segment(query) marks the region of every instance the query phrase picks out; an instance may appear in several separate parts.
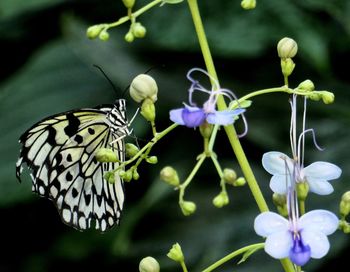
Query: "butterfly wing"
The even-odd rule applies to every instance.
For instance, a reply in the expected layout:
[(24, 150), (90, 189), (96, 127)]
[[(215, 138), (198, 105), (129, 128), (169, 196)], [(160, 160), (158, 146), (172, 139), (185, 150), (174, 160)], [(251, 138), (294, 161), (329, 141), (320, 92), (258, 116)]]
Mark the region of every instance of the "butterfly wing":
[[(111, 111), (112, 107), (105, 106), (97, 109), (83, 109), (67, 112), (49, 117), (37, 123), (20, 137), (20, 142), (23, 146), (16, 167), (16, 172), (18, 179), (22, 171), (22, 164), (26, 163), (32, 171), (32, 190), (40, 195), (51, 199), (55, 204), (63, 221), (67, 224), (80, 230), (90, 228), (93, 220), (96, 228), (104, 231), (119, 222), (124, 200), (124, 189), (122, 179), (116, 174), (113, 185), (104, 179), (105, 172), (118, 168), (119, 163), (102, 163), (97, 161), (94, 155), (99, 148), (107, 147), (115, 150), (122, 162), (124, 158), (124, 142), (120, 135), (110, 128), (107, 118), (107, 113)], [(108, 144), (117, 139), (119, 139), (112, 147)]]

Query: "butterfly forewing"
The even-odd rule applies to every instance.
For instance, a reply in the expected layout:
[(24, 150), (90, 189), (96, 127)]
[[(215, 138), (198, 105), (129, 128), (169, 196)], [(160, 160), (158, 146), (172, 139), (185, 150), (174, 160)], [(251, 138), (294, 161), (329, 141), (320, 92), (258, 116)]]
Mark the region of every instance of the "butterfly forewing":
[[(119, 222), (124, 200), (124, 190), (122, 178), (115, 174), (115, 183), (110, 183), (105, 180), (104, 174), (119, 167), (119, 163), (101, 163), (96, 160), (95, 153), (101, 148), (112, 148), (118, 155), (119, 161), (124, 161), (124, 141), (123, 137), (129, 134), (125, 112), (125, 100), (121, 99), (116, 101), (115, 105), (98, 107), (94, 109), (79, 109), (55, 115), (47, 118), (34, 125), (19, 138), (23, 146), (16, 167), (16, 174), (19, 179), (22, 171), (22, 164), (26, 163), (32, 171), (32, 190), (40, 195), (51, 199), (55, 204), (64, 222), (80, 230), (89, 229), (94, 221), (96, 229), (104, 231)], [(111, 147), (110, 142), (115, 142)]]

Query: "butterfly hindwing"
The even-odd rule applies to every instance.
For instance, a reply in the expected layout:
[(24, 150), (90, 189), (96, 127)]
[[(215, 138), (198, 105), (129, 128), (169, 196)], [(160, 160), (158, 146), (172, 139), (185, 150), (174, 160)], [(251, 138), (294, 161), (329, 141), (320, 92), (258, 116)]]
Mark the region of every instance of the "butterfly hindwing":
[[(122, 179), (116, 174), (114, 183), (107, 182), (104, 178), (104, 174), (118, 167), (120, 163), (104, 163), (96, 161), (95, 152), (101, 148), (112, 148), (118, 155), (120, 161), (124, 161), (124, 141), (121, 136), (129, 134), (125, 114), (125, 100), (117, 100), (115, 106), (105, 106), (94, 109), (81, 109), (67, 112), (49, 117), (39, 122), (33, 126), (21, 136), (20, 141), (23, 146), (17, 164), (16, 174), (18, 179), (22, 171), (22, 164), (26, 163), (32, 171), (32, 190), (40, 195), (51, 199), (55, 204), (62, 218), (65, 223), (78, 229), (83, 230), (91, 227), (91, 223), (95, 222), (96, 228), (104, 231), (119, 222), (124, 200), (124, 189)], [(116, 141), (113, 147), (109, 145), (112, 141)]]

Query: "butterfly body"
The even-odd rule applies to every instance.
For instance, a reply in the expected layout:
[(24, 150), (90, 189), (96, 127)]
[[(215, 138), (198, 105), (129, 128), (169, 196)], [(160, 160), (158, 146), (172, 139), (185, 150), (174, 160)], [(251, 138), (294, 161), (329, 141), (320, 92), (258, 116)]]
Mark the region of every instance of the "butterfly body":
[(114, 183), (109, 183), (104, 177), (105, 173), (115, 169), (119, 166), (119, 162), (97, 162), (95, 155), (100, 148), (109, 148), (116, 152), (120, 162), (124, 161), (124, 137), (130, 133), (126, 116), (126, 103), (124, 99), (119, 99), (112, 105), (104, 105), (92, 108), (73, 110), (48, 117), (35, 124), (22, 135), (19, 141), (22, 145), (21, 153), (16, 165), (16, 174), (19, 180), (25, 162), (32, 173), (32, 190), (42, 196), (49, 198), (55, 203), (63, 222), (77, 229), (82, 230), (90, 228), (94, 221), (96, 229), (103, 231), (119, 223), (124, 201), (124, 193), (123, 180), (116, 174)]

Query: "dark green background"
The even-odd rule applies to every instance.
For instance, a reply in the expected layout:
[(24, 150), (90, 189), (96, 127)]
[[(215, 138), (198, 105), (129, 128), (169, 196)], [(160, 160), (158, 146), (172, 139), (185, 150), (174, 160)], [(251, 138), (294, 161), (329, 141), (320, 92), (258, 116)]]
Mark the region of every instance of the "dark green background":
[[(128, 29), (127, 24), (110, 31), (111, 39), (107, 42), (88, 40), (85, 36), (86, 27), (93, 24), (112, 21), (126, 14), (121, 1), (15, 0), (0, 0), (0, 45), (1, 51), (0, 82), (0, 192), (1, 244), (0, 271), (138, 271), (138, 262), (143, 256), (152, 255), (160, 261), (162, 271), (180, 271), (179, 267), (165, 256), (172, 244), (178, 242), (182, 245), (190, 271), (199, 271), (226, 254), (242, 246), (263, 241), (253, 232), (252, 223), (258, 211), (248, 188), (229, 188), (230, 204), (220, 210), (211, 205), (212, 198), (219, 192), (219, 181), (211, 164), (205, 164), (186, 193), (186, 199), (197, 202), (197, 211), (192, 217), (183, 217), (177, 205), (177, 193), (159, 181), (158, 174), (162, 167), (170, 164), (176, 167), (183, 180), (192, 168), (197, 154), (201, 152), (201, 139), (197, 131), (180, 127), (157, 145), (153, 152), (160, 159), (157, 165), (143, 165), (139, 168), (140, 180), (126, 185), (126, 203), (121, 225), (103, 234), (93, 231), (79, 232), (64, 225), (51, 202), (31, 193), (29, 174), (25, 172), (24, 182), (20, 185), (15, 179), (15, 163), (20, 149), (18, 138), (25, 130), (45, 116), (79, 107), (90, 107), (103, 103), (111, 103), (123, 94), (114, 94), (109, 84), (91, 64), (99, 64), (119, 89), (124, 90), (136, 75), (156, 66), (150, 73), (158, 82), (160, 92), (157, 104), (158, 129), (169, 126), (168, 111), (186, 101), (189, 84), (184, 75), (191, 67), (204, 67), (186, 3), (157, 7), (138, 18), (147, 29), (147, 36), (129, 45), (122, 39)], [(306, 163), (321, 160), (333, 162), (343, 169), (343, 176), (333, 183), (336, 191), (331, 195), (322, 197), (309, 195), (308, 208), (325, 208), (337, 213), (340, 196), (345, 190), (349, 190), (350, 84), (349, 74), (350, 50), (350, 2), (346, 0), (270, 0), (258, 1), (257, 10), (245, 11), (240, 8), (240, 1), (229, 0), (207, 1), (201, 0), (200, 7), (222, 86), (233, 90), (239, 97), (253, 90), (283, 85), (275, 47), (279, 39), (286, 36), (294, 38), (299, 46), (295, 71), (290, 79), (291, 87), (296, 86), (304, 79), (312, 79), (318, 89), (333, 91), (336, 97), (335, 103), (331, 105), (311, 101), (308, 105), (308, 126), (315, 128), (318, 143), (325, 148), (324, 152), (316, 151), (310, 139), (307, 143)], [(289, 108), (287, 94), (275, 94), (256, 98), (247, 113), (249, 133), (242, 141), (264, 193), (270, 204), (271, 193), (268, 186), (270, 176), (262, 169), (260, 161), (264, 152), (276, 149), (289, 154)], [(332, 247), (327, 257), (319, 261), (313, 260), (304, 268), (308, 271), (328, 271), (347, 259), (349, 254), (349, 237), (338, 232), (330, 237)], [(270, 259), (262, 250), (237, 267), (237, 258), (217, 271), (281, 271), (280, 262)], [(223, 167), (234, 167), (241, 175), (222, 131), (215, 148)], [(140, 139), (150, 139), (150, 128), (139, 116), (133, 125), (135, 133)], [(127, 96), (129, 118), (134, 115), (137, 105)], [(138, 1), (137, 6), (141, 7), (146, 1)]]

